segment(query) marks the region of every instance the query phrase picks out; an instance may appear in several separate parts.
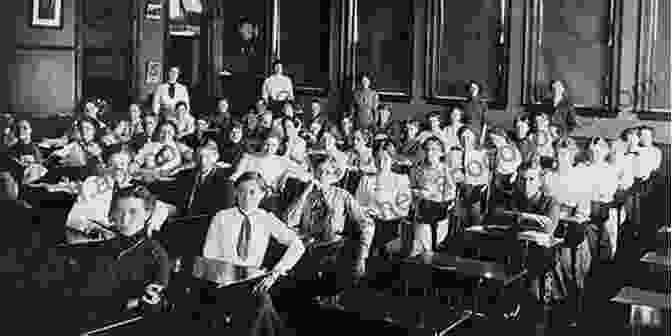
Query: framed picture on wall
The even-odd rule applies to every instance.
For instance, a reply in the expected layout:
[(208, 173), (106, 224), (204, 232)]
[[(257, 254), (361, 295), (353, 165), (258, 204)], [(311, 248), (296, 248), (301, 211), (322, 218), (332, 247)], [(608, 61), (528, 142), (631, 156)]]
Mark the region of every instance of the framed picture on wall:
[(161, 62), (155, 61), (148, 61), (146, 65), (146, 82), (147, 84), (151, 84), (160, 83), (161, 81)]
[(63, 21), (62, 0), (31, 0), (31, 15), (30, 26), (34, 27), (55, 28), (62, 28)]
[(161, 20), (162, 6), (160, 3), (154, 3), (148, 2), (146, 6), (145, 13), (145, 18), (149, 20)]

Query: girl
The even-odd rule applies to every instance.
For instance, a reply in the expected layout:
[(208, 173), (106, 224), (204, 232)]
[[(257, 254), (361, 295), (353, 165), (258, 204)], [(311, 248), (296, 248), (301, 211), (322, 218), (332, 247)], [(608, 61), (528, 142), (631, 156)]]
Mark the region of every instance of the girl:
[(180, 101), (175, 106), (175, 110), (171, 117), (167, 118), (170, 121), (174, 122), (177, 127), (176, 139), (180, 139), (185, 136), (194, 133), (196, 125), (195, 124), (195, 118), (189, 113), (188, 106), (186, 102)]
[[(435, 251), (439, 242), (446, 238), (439, 235), (439, 223), (448, 217), (448, 212), (453, 208), (456, 194), (455, 184), (447, 166), (442, 160), (445, 151), (442, 141), (436, 137), (430, 137), (424, 141), (422, 146), (425, 153), (425, 159), (411, 170), (410, 183), (413, 194), (413, 206), (415, 210), (414, 219), (414, 228), (412, 236), (405, 239), (402, 253), (413, 256), (424, 253), (431, 253)], [(445, 228), (441, 228), (443, 232), (446, 232)]]
[(285, 138), (284, 142), (285, 148), (285, 156), (307, 170), (308, 168), (306, 154), (307, 148), (306, 142), (298, 134), (298, 130), (295, 120), (285, 116), (281, 121)]
[(387, 243), (397, 238), (401, 233), (402, 220), (406, 219), (412, 200), (410, 188), (410, 182), (408, 176), (394, 173), (392, 171), (393, 158), (396, 154), (392, 143), (388, 141), (382, 141), (375, 146), (375, 163), (377, 170), (376, 175), (364, 175), (360, 181), (356, 194), (356, 198), (360, 204), (375, 221), (376, 225), (376, 233), (374, 237), (373, 246), (376, 251), (383, 252)]
[(475, 132), (469, 126), (464, 126), (458, 131), (458, 135), (462, 151), (461, 155), (462, 161), (460, 167), (463, 173), (463, 177), (461, 185), (461, 194), (460, 207), (464, 212), (462, 215), (462, 224), (467, 227), (475, 225), (480, 225), (482, 218), (482, 212), (483, 208), (482, 203), (486, 198), (486, 194), (490, 179), (490, 164), (488, 154), (478, 146)]
[(96, 130), (95, 121), (88, 119), (82, 119), (77, 123), (80, 136), (79, 140), (71, 142), (61, 149), (54, 151), (51, 155), (60, 159), (60, 164), (69, 168), (75, 168), (74, 170), (70, 169), (65, 174), (74, 179), (79, 180), (94, 173), (94, 169), (102, 163), (102, 148), (96, 137)]

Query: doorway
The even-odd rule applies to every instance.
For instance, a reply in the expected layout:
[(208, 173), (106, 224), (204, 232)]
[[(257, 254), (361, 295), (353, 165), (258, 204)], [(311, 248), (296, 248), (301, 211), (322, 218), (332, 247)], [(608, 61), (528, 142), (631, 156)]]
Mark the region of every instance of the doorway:
[(199, 78), (200, 42), (199, 35), (187, 36), (175, 35), (171, 34), (168, 41), (168, 47), (166, 51), (167, 66), (179, 66), (181, 70), (180, 80), (179, 81), (190, 89), (190, 90), (198, 86)]

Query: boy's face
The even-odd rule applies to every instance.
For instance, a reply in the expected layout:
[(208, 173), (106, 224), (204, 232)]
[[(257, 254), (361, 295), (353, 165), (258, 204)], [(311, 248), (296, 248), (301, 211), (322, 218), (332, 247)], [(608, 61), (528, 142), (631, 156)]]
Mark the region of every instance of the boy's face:
[(429, 118), (429, 123), (431, 128), (434, 129), (439, 129), (441, 126), (441, 122), (440, 118), (436, 116), (433, 116)]
[(224, 113), (228, 112), (229, 105), (227, 100), (220, 100), (218, 104), (218, 108), (220, 113)]
[(642, 129), (639, 134), (639, 136), (640, 144), (644, 146), (648, 146), (652, 145), (653, 141), (652, 136), (652, 132), (648, 129)]
[(208, 128), (208, 121), (202, 119), (198, 119), (200, 120), (197, 120), (197, 126), (199, 131), (203, 132), (207, 130)]
[(129, 112), (132, 120), (136, 120), (140, 119), (141, 115), (141, 111), (139, 106), (136, 104), (131, 104), (129, 107)]
[(235, 127), (231, 129), (230, 138), (231, 141), (235, 143), (236, 143), (242, 140), (242, 129), (238, 127)]
[(149, 217), (149, 212), (145, 207), (144, 201), (138, 198), (130, 197), (118, 200), (115, 208), (111, 214), (111, 218), (117, 229), (125, 236), (131, 236), (140, 231), (144, 227), (145, 223)]
[(236, 190), (236, 194), (238, 205), (241, 208), (246, 210), (253, 209), (257, 208), (264, 196), (264, 192), (259, 184), (259, 182), (255, 180), (250, 180), (240, 183)]
[(318, 115), (320, 112), (321, 107), (319, 103), (315, 102), (314, 101), (311, 105), (311, 109), (313, 113), (313, 115)]

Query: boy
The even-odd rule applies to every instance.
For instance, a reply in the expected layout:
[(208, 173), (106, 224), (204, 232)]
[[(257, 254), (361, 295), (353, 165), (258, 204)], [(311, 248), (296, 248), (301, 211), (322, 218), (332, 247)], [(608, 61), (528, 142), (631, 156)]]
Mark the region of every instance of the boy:
[(290, 229), (274, 215), (259, 208), (259, 204), (264, 196), (265, 182), (258, 172), (244, 172), (235, 182), (236, 206), (219, 212), (212, 220), (203, 249), (203, 257), (220, 260), (243, 266), (260, 268), (271, 237), (275, 238), (280, 244), (287, 246), (287, 250), (271, 271), (270, 275), (261, 280), (242, 300), (231, 300), (234, 309), (233, 326), (235, 335), (250, 335), (261, 330), (276, 330), (282, 327), (282, 323), (272, 304), (268, 291), (281, 275), (289, 271), (303, 255), (305, 249), (298, 235)]

